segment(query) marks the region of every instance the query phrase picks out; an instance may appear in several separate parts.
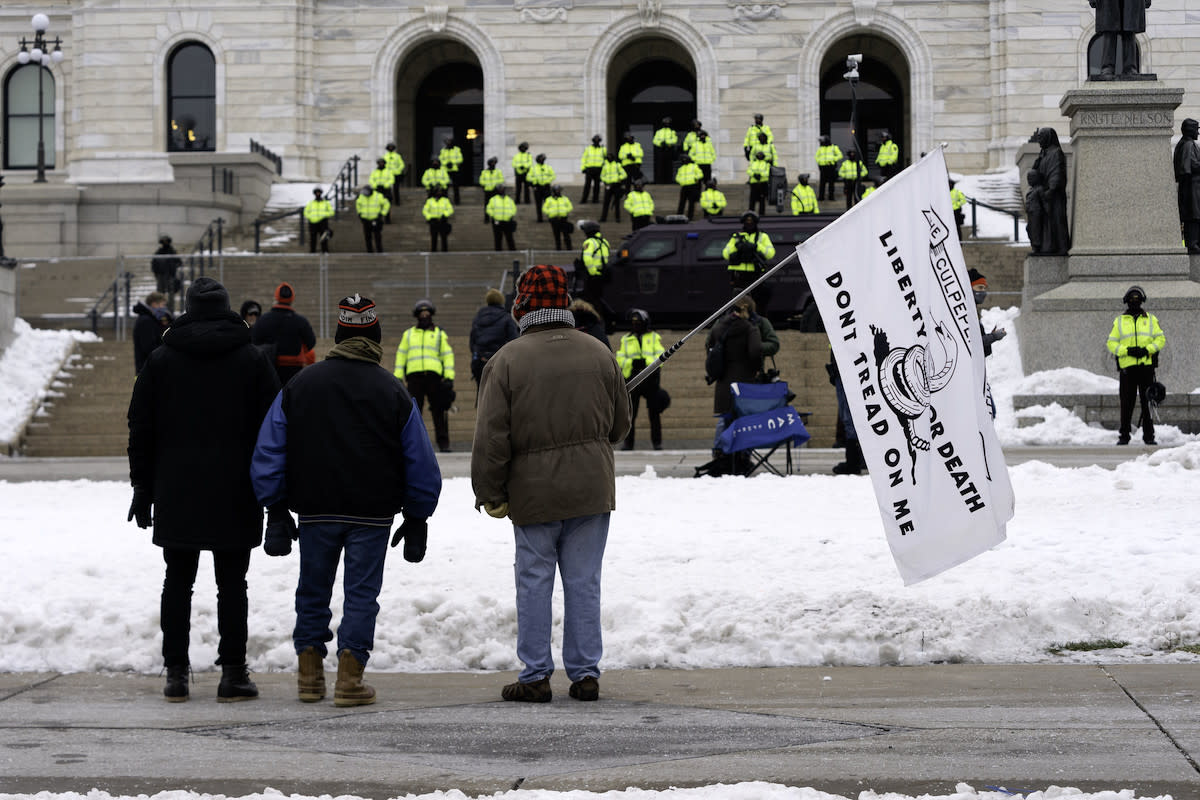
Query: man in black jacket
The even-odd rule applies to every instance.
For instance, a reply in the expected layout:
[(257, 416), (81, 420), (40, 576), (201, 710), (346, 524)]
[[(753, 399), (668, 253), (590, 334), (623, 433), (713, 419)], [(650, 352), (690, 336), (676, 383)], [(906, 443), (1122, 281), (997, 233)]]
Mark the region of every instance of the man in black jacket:
[(166, 571), (161, 600), (162, 651), (167, 674), (165, 697), (173, 703), (188, 700), (189, 645), (191, 597), (201, 551), (212, 551), (218, 592), (219, 663), (223, 673), (217, 693), (219, 703), (255, 698), (258, 690), (248, 677), (246, 663), (248, 602), (246, 578), (251, 550), (262, 541), (262, 513), (249, 479), (250, 462), (260, 423), (279, 387), (273, 368), (250, 342), (250, 330), (230, 307), (228, 293), (218, 281), (202, 276), (192, 284), (186, 296), (186, 312), (164, 333), (162, 345), (151, 353), (135, 382), (128, 414), (130, 432), (128, 450), (133, 496), (129, 516), (141, 528), (153, 528), (153, 542), (162, 548)]
[(264, 346), (272, 354), (273, 362), (281, 385), (285, 385), (305, 367), (315, 362), (315, 336), (309, 321), (302, 315), (294, 311), (292, 307), (295, 297), (293, 287), (285, 281), (276, 288), (274, 296), (275, 302), (271, 309), (258, 320), (251, 330), (252, 340), (255, 345)]
[(135, 371), (140, 372), (151, 352), (160, 345), (163, 333), (172, 321), (172, 316), (166, 306), (166, 296), (160, 292), (156, 291), (146, 296), (145, 300), (136, 304), (133, 309), (137, 317), (133, 330)]
[(425, 556), (428, 517), (435, 511), (441, 488), (440, 471), (420, 414), (403, 383), (382, 367), (381, 332), (373, 302), (357, 294), (340, 301), (335, 345), (323, 361), (303, 371), (279, 393), (262, 424), (250, 472), (257, 497), (271, 509), (264, 548), (269, 555), (288, 555), (295, 534), (287, 508), (299, 514), (300, 576), (296, 592), (293, 642), (299, 661), (298, 694), (302, 702), (317, 702), (325, 697), (324, 659), (332, 634), (330, 602), (339, 561), (343, 561), (345, 601), (337, 635), (338, 670), (333, 699), (336, 706), (359, 706), (375, 702), (375, 690), (363, 682), (363, 672), (372, 648), (389, 533), (396, 513), (405, 517), (390, 543), (394, 547), (403, 539), (405, 561), (420, 562)]

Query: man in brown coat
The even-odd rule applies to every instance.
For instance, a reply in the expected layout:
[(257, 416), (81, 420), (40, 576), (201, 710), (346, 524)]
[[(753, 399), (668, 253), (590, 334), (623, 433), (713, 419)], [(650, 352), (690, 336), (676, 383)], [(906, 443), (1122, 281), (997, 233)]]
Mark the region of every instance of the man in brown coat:
[(563, 665), (571, 683), (569, 695), (577, 700), (596, 700), (602, 643), (600, 617), (600, 577), (611, 512), (615, 507), (615, 467), (612, 445), (624, 439), (630, 424), (630, 402), (623, 377), (610, 350), (590, 335), (574, 329), (565, 273), (557, 266), (533, 266), (520, 279), (513, 312), (522, 334), (496, 353), (483, 368), (472, 457), (472, 482), (477, 508), (482, 505), (493, 518), (511, 517), (515, 534), (518, 629), (517, 655), (525, 665), (516, 682), (503, 687), (502, 698), (509, 701), (548, 702), (552, 698), (550, 679), (555, 667), (551, 649), (552, 601), (556, 567), (562, 578), (564, 601)]

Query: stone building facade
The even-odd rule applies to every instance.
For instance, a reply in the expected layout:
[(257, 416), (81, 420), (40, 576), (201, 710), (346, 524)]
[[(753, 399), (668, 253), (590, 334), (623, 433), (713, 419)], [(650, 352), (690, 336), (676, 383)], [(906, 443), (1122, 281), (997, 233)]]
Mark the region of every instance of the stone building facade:
[[(61, 251), (104, 251), (86, 199), (173, 182), (179, 169), (172, 106), (188, 99), (173, 93), (173, 76), (187, 78), (173, 59), (185, 46), (211, 53), (210, 121), (189, 166), (247, 154), (252, 139), (282, 157), (282, 179), (329, 181), (352, 155), (373, 159), (393, 140), (417, 174), (444, 134), (456, 136), (475, 171), (493, 154), (505, 168), (520, 141), (545, 154), (564, 184), (579, 183), (579, 155), (595, 133), (614, 148), (627, 129), (647, 144), (660, 107), (676, 109), (675, 128), (700, 119), (717, 147), (715, 173), (724, 183), (744, 181), (743, 138), (755, 112), (764, 114), (789, 175), (812, 171), (819, 134), (848, 140), (850, 83), (843, 78), (848, 54), (863, 54), (855, 91), (859, 139), (870, 149), (884, 126), (900, 145), (904, 163), (944, 141), (950, 169), (970, 173), (1013, 166), (1020, 147), (1038, 126), (1067, 127), (1058, 107), (1063, 93), (1086, 83), (1095, 18), (1085, 0), (938, 2), (930, 0), (837, 0), (833, 2), (708, 0), (452, 0), (437, 4), (363, 0), (258, 0), (252, 3), (186, 4), (171, 0), (50, 0), (36, 7), (7, 3), (0, 9), (0, 78), (5, 86), (4, 210), (7, 219), (24, 190), (76, 217), (57, 228), (59, 238), (76, 238)], [(50, 185), (32, 186), (28, 158), (9, 149), (22, 146), (12, 83), (31, 15), (39, 10), (50, 17), (49, 35), (61, 37), (65, 58), (47, 68), (52, 98), (43, 91)], [(1189, 44), (1196, 22), (1182, 0), (1160, 0), (1148, 11), (1149, 31), (1138, 37), (1142, 70), (1187, 90), (1200, 79), (1200, 49)], [(261, 203), (254, 198), (230, 212), (231, 199), (214, 195), (212, 203), (236, 217), (252, 217)], [(142, 209), (137, 237), (153, 242), (154, 215)], [(253, 163), (247, 182), (258, 186), (266, 166)]]

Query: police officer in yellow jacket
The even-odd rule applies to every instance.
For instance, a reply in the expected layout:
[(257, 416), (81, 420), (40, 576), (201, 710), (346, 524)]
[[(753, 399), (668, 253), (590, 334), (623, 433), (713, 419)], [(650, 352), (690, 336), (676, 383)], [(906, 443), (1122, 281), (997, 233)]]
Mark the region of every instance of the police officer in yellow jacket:
[(390, 199), (393, 205), (400, 203), (400, 189), (403, 177), (406, 171), (406, 165), (402, 155), (398, 152), (395, 143), (389, 142), (386, 146), (384, 157), (385, 162), (393, 177), (392, 195)]
[(579, 296), (598, 310), (605, 320), (607, 327), (615, 318), (612, 308), (603, 298), (604, 285), (612, 279), (609, 265), (611, 253), (610, 245), (603, 235), (599, 224), (593, 220), (584, 220), (579, 223), (579, 228), (585, 238), (582, 244), (580, 257), (576, 260), (577, 276), (581, 271), (583, 275), (583, 288)]
[(715, 147), (705, 130), (699, 130), (688, 152), (693, 162), (700, 168), (702, 175), (702, 180), (706, 180), (712, 177), (712, 168), (716, 158)]
[(521, 142), (518, 146), (518, 151), (511, 160), (514, 173), (514, 183), (515, 187), (514, 200), (517, 204), (530, 204), (530, 187), (526, 180), (527, 175), (533, 164), (533, 158), (527, 142)]
[(642, 145), (635, 138), (633, 132), (625, 132), (624, 141), (618, 150), (618, 156), (622, 166), (628, 174), (628, 179), (626, 187), (626, 192), (631, 187), (633, 182), (643, 177), (642, 166), (644, 155)]
[(514, 233), (517, 225), (515, 218), (517, 211), (515, 203), (512, 198), (508, 197), (505, 186), (500, 184), (486, 206), (486, 212), (492, 223), (494, 249), (500, 252), (502, 236), (504, 238), (510, 251), (515, 250)]
[(391, 170), (389, 169), (385, 158), (379, 158), (376, 163), (376, 167), (369, 175), (368, 182), (374, 191), (389, 199), (389, 210), (386, 216), (386, 221), (390, 223), (390, 200), (393, 196), (395, 177)]
[(808, 183), (810, 175), (806, 173), (799, 176), (799, 181), (792, 191), (791, 200), (792, 215), (815, 214), (819, 212), (818, 202), (815, 191)]
[(444, 188), (437, 187), (431, 197), (426, 200), (422, 210), (422, 214), (428, 225), (430, 232), (430, 250), (435, 253), (438, 249), (438, 242), (440, 238), (443, 252), (448, 252), (448, 236), (452, 229), (450, 220), (454, 213), (454, 208), (448, 197)]
[(461, 182), (461, 166), (463, 162), (463, 155), (461, 150), (454, 142), (453, 137), (445, 137), (444, 145), (439, 154), (439, 160), (449, 176), (449, 183), (453, 191), (453, 203), (457, 205), (460, 201), (459, 187)]
[(765, 267), (766, 262), (775, 256), (775, 248), (768, 234), (761, 232), (758, 228), (759, 215), (751, 211), (746, 211), (741, 215), (742, 230), (732, 235), (722, 252), (723, 257), (727, 260), (731, 285), (736, 289), (744, 288), (752, 283), (756, 272)]
[(828, 200), (835, 200), (836, 184), (839, 164), (844, 157), (839, 147), (832, 143), (829, 135), (822, 135), (819, 139), (819, 145), (815, 158), (819, 171), (819, 181), (817, 195), (818, 201), (826, 199), (826, 188), (828, 188)]
[[(631, 332), (623, 336), (615, 357), (624, 377), (627, 382), (642, 371), (646, 366), (653, 363), (665, 352), (659, 334), (650, 329), (650, 318), (648, 312), (635, 308), (629, 311)], [(654, 450), (662, 450), (661, 414), (668, 401), (660, 385), (661, 370), (657, 370), (630, 392), (631, 410), (631, 424), (623, 445), (622, 450), (633, 450), (635, 441), (635, 422), (640, 399), (645, 397), (650, 423), (651, 444)]]
[(421, 179), (421, 183), (427, 192), (427, 196), (433, 196), (435, 190), (439, 188), (444, 189), (448, 189), (450, 182), (449, 174), (437, 157), (430, 160), (430, 165), (423, 173)]
[(755, 154), (755, 158), (747, 166), (747, 180), (749, 187), (749, 208), (753, 210), (757, 205), (757, 214), (762, 215), (765, 211), (765, 202), (767, 197), (770, 172), (770, 165), (766, 158), (766, 153), (760, 150)]
[(556, 174), (552, 166), (546, 163), (546, 156), (543, 152), (536, 156), (534, 163), (527, 176), (527, 183), (533, 187), (535, 209), (538, 223), (543, 221), (543, 208), (545, 200), (549, 195), (556, 178)]
[(899, 146), (893, 141), (889, 131), (885, 130), (881, 132), (881, 140), (876, 157), (876, 165), (879, 169), (884, 181), (893, 177), (899, 172)]
[(582, 204), (588, 202), (588, 195), (590, 190), (592, 196), (591, 203), (598, 203), (600, 195), (601, 172), (606, 158), (606, 151), (601, 145), (601, 135), (593, 135), (591, 145), (586, 147), (581, 157), (581, 171), (584, 175), (584, 187), (580, 202)]
[(745, 156), (748, 161), (753, 159), (753, 149), (761, 143), (773, 144), (774, 140), (771, 128), (763, 122), (763, 116), (760, 112), (754, 115), (754, 124), (749, 127), (745, 135), (743, 144)]
[(715, 177), (705, 182), (705, 187), (700, 196), (699, 202), (705, 218), (722, 215), (727, 204), (727, 200), (724, 194), (718, 187), (718, 181)]
[(390, 209), (390, 201), (380, 193), (374, 191), (370, 185), (362, 187), (359, 195), (356, 199), (356, 211), (361, 221), (367, 253), (383, 252), (381, 234), (383, 222)]
[(329, 219), (333, 217), (334, 213), (331, 202), (322, 197), (322, 188), (313, 188), (313, 199), (306, 204), (303, 212), (309, 227), (309, 237), (310, 253), (315, 253), (318, 241), (321, 245), (322, 252), (329, 253)]
[(485, 211), (484, 218), (485, 223), (489, 221), (489, 216), (486, 211), (488, 203), (500, 185), (504, 182), (503, 173), (497, 166), (498, 161), (497, 157), (490, 157), (487, 161), (487, 167), (480, 172), (478, 182), (483, 191), (484, 197), (483, 203)]
[(436, 312), (434, 304), (429, 299), (421, 299), (414, 305), (413, 314), (417, 321), (415, 325), (405, 331), (396, 352), (394, 374), (396, 378), (405, 381), (408, 390), (417, 406), (418, 412), (423, 414), (425, 403), (428, 398), (435, 431), (436, 444), (441, 452), (450, 452), (447, 411), (453, 405), (454, 393), (453, 383), (455, 378), (454, 355), (446, 333), (434, 324), (433, 317)]
[(675, 181), (680, 187), (680, 191), (677, 214), (684, 214), (686, 208), (686, 215), (689, 220), (693, 219), (695, 205), (699, 199), (703, 174), (700, 168), (692, 162), (690, 157), (685, 154), (680, 157), (681, 162), (675, 176)]
[(544, 200), (541, 210), (550, 224), (554, 238), (556, 251), (572, 250), (571, 235), (574, 226), (568, 218), (573, 208), (571, 201), (563, 193), (563, 187), (559, 184), (554, 184), (551, 191), (551, 195)]
[(849, 209), (861, 199), (861, 183), (868, 173), (867, 167), (859, 157), (857, 150), (852, 148), (847, 151), (845, 159), (838, 168), (838, 177), (843, 181), (846, 201), (846, 208)]
[(654, 183), (671, 183), (674, 162), (678, 148), (679, 141), (677, 132), (672, 127), (673, 122), (671, 117), (664, 117), (652, 140), (654, 151)]
[(1147, 296), (1140, 286), (1129, 287), (1122, 300), (1127, 307), (1124, 313), (1115, 318), (1107, 343), (1108, 350), (1116, 357), (1119, 370), (1120, 423), (1117, 445), (1129, 445), (1130, 439), (1133, 407), (1136, 399), (1140, 399), (1142, 436), (1145, 444), (1155, 446), (1154, 424), (1148, 402), (1148, 393), (1155, 382), (1155, 369), (1158, 354), (1165, 346), (1166, 340), (1157, 318), (1142, 308)]
[(620, 222), (620, 201), (625, 187), (628, 174), (612, 151), (607, 151), (601, 171), (600, 179), (604, 187), (604, 192), (600, 222), (606, 222), (609, 210), (611, 205), (616, 222)]
[(654, 201), (652, 197), (644, 188), (645, 182), (640, 178), (634, 182), (632, 191), (625, 198), (624, 205), (631, 218), (632, 230), (635, 231), (653, 222), (654, 212)]

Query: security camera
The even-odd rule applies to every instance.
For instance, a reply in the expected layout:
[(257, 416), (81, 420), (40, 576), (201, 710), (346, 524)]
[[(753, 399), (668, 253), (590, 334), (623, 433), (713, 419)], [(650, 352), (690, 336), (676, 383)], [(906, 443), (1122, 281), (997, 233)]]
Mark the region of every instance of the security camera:
[(846, 64), (848, 69), (853, 70), (861, 63), (863, 58), (862, 54), (852, 54), (848, 56)]

